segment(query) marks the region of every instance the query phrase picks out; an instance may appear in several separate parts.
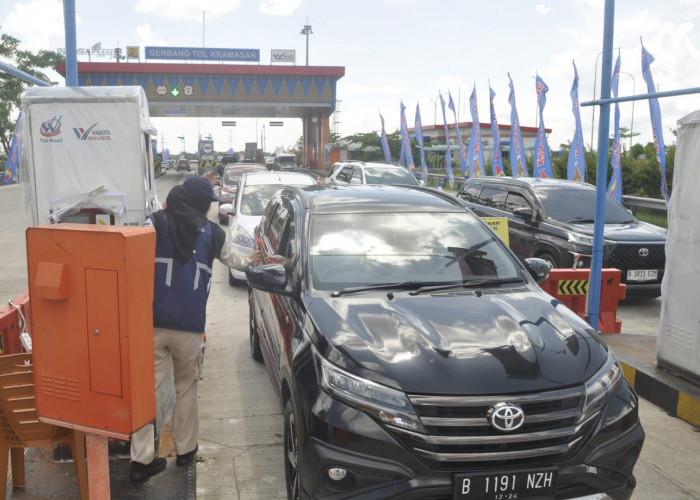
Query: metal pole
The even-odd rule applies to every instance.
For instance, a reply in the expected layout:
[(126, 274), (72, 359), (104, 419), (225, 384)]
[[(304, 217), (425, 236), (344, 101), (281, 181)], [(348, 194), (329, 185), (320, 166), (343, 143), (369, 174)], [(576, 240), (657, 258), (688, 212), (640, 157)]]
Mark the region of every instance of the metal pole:
[[(603, 257), (603, 248), (607, 178), (609, 121), (610, 113), (610, 103), (601, 104), (598, 137), (595, 214), (593, 252), (589, 281), (588, 312), (588, 321), (595, 331), (599, 331), (600, 293), (601, 289), (601, 276)], [(605, 0), (605, 9), (603, 48), (602, 52), (603, 56), (601, 72), (601, 100), (610, 98), (611, 86), (612, 62), (614, 23), (614, 0)]]
[(76, 28), (75, 17), (75, 0), (63, 0), (64, 12), (64, 25), (66, 53), (66, 86), (74, 87), (78, 85), (77, 56)]
[[(630, 134), (630, 142), (629, 149), (631, 153), (631, 151), (633, 140), (633, 131), (634, 109), (634, 101), (632, 101), (631, 117)], [(632, 78), (633, 86), (633, 93), (631, 94), (635, 95), (636, 93), (636, 83), (635, 79), (632, 74), (625, 72), (620, 71), (622, 72), (621, 73), (631, 77)]]
[[(597, 74), (598, 60), (602, 53), (603, 52), (599, 52), (596, 59), (594, 70), (594, 81), (593, 100), (595, 100), (596, 96)], [(595, 106), (593, 106), (592, 109), (591, 139), (590, 142), (591, 150), (593, 147), (594, 130), (595, 122)]]

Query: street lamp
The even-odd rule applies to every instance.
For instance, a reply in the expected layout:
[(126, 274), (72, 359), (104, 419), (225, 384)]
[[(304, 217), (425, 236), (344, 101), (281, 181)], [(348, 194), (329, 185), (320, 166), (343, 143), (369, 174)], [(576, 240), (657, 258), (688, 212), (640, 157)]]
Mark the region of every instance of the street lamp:
[(312, 26), (308, 24), (308, 18), (307, 21), (307, 25), (306, 23), (300, 33), (301, 34), (306, 36), (306, 66), (310, 65), (309, 64), (308, 59), (308, 50), (309, 38), (309, 34), (313, 34), (312, 27)]
[[(633, 138), (633, 130), (634, 110), (634, 106), (635, 100), (631, 101), (632, 105), (631, 117), (630, 134), (630, 153), (631, 153)], [(632, 78), (633, 86), (633, 95), (636, 95), (636, 85), (635, 78), (630, 74), (629, 73), (620, 71), (621, 74), (624, 74)]]
[[(596, 96), (597, 72), (598, 65), (598, 61), (601, 55), (602, 55), (602, 51), (597, 54), (595, 66), (594, 77), (594, 82), (593, 99), (595, 102)], [(590, 144), (592, 150), (593, 146), (593, 140), (595, 120), (595, 110), (597, 105), (591, 106), (592, 110), (592, 117), (591, 136), (591, 140)], [(619, 50), (621, 47), (614, 47), (613, 50)]]
[(458, 101), (456, 117), (458, 125), (460, 122), (460, 118), (461, 98), (461, 86), (458, 84), (454, 82), (451, 84), (457, 86), (458, 90)]

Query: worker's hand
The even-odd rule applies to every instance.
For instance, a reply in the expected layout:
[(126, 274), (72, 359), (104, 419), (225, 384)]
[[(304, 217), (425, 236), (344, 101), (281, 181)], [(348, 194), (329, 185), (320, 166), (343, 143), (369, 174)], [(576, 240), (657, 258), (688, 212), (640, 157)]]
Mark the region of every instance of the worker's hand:
[(270, 259), (271, 263), (276, 264), (286, 265), (288, 263), (289, 259), (281, 255), (275, 254), (270, 257)]
[(258, 249), (254, 249), (248, 257), (249, 262), (250, 261), (251, 265), (257, 265), (262, 263), (262, 252)]

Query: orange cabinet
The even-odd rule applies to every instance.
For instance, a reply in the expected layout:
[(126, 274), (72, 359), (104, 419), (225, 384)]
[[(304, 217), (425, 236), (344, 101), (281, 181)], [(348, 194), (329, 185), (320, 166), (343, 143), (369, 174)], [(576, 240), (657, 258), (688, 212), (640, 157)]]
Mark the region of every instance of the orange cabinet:
[(37, 413), (42, 421), (80, 429), (90, 433), (125, 439), (134, 431), (153, 420), (155, 413), (152, 310), (155, 246), (155, 233), (152, 228), (125, 226), (105, 226), (70, 223), (29, 228), (26, 235), (27, 241), (28, 275)]

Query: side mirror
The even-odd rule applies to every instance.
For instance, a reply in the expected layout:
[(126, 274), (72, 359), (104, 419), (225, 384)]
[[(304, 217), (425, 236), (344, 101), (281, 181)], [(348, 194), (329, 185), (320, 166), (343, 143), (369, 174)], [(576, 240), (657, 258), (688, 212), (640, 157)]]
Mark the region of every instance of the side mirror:
[(548, 277), (550, 272), (551, 268), (550, 264), (546, 261), (542, 259), (538, 258), (527, 258), (524, 260), (525, 266), (530, 274), (535, 280), (539, 284), (543, 283)]
[(246, 270), (246, 276), (249, 286), (256, 289), (267, 292), (287, 296), (291, 296), (295, 292), (287, 287), (287, 274), (283, 265), (279, 264), (269, 264), (267, 265), (254, 266)]
[(516, 217), (519, 217), (525, 219), (532, 219), (533, 217), (533, 212), (532, 208), (528, 207), (522, 207), (514, 210), (513, 213)]
[(220, 208), (223, 212), (229, 215), (234, 215), (235, 213), (235, 209), (234, 205), (230, 203), (225, 203), (227, 204), (222, 204)]

